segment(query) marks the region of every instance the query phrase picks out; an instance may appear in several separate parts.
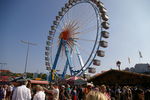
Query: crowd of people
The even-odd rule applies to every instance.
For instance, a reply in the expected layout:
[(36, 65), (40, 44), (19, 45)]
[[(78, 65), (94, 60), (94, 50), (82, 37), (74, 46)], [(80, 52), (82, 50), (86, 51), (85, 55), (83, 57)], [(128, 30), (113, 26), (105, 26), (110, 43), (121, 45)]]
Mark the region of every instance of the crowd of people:
[(0, 85), (0, 100), (150, 100), (150, 89), (146, 88), (139, 87), (133, 86), (109, 86), (103, 85), (99, 86), (95, 86), (92, 84), (82, 85), (74, 86), (76, 85), (62, 84), (53, 84), (55, 83), (46, 86), (36, 85), (32, 86), (27, 80), (24, 80), (17, 82), (17, 84), (10, 84)]

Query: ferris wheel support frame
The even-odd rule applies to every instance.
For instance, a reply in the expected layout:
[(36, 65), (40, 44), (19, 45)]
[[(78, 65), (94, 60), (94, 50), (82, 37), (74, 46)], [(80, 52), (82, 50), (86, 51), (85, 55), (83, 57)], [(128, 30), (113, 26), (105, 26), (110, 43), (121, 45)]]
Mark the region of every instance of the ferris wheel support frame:
[(65, 77), (68, 67), (68, 61), (66, 61), (65, 67), (62, 74), (62, 79), (65, 79)]
[(79, 62), (81, 66), (81, 69), (84, 65), (84, 62), (83, 61), (80, 53), (77, 46), (75, 46), (77, 54), (77, 56), (79, 60)]
[(55, 57), (54, 63), (52, 67), (52, 70), (55, 70), (56, 68), (56, 67), (58, 60), (61, 50), (62, 46), (62, 42), (63, 40), (61, 38), (60, 43)]
[[(67, 47), (66, 41), (64, 41), (66, 43), (64, 45), (65, 49), (65, 53), (67, 58), (67, 62), (69, 63), (67, 63), (69, 67), (71, 76), (74, 74), (72, 69), (73, 67), (72, 66), (71, 53), (70, 55), (71, 51), (69, 53), (68, 45)], [(67, 72), (67, 69), (66, 70)]]

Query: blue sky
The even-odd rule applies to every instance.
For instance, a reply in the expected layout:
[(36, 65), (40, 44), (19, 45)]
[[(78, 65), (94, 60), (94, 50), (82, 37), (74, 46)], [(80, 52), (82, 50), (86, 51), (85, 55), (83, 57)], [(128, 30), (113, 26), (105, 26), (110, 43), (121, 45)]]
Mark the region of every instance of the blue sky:
[[(24, 72), (25, 60), (27, 48), (27, 45), (21, 43), (20, 40), (29, 41), (37, 44), (37, 46), (30, 47), (29, 54), (27, 69), (28, 72), (46, 72), (44, 62), (45, 43), (47, 38), (48, 32), (52, 23), (54, 19), (61, 7), (63, 7), (67, 0), (0, 0), (0, 43), (1, 47), (0, 52), (0, 63), (8, 63), (4, 68), (9, 69), (15, 72)], [(131, 67), (138, 63), (150, 63), (150, 47), (149, 45), (150, 41), (149, 36), (150, 38), (150, 1), (148, 0), (101, 0), (104, 4), (108, 11), (110, 27), (109, 31), (110, 33), (110, 37), (108, 40), (109, 46), (106, 50), (106, 56), (100, 60), (102, 60), (102, 65), (97, 68), (97, 73), (98, 72), (112, 68), (116, 69), (116, 61), (119, 60), (122, 62), (121, 67), (122, 69), (126, 67)], [(139, 60), (139, 55), (138, 51), (141, 51), (143, 58)], [(129, 56), (131, 60), (131, 64), (129, 66), (128, 60)]]

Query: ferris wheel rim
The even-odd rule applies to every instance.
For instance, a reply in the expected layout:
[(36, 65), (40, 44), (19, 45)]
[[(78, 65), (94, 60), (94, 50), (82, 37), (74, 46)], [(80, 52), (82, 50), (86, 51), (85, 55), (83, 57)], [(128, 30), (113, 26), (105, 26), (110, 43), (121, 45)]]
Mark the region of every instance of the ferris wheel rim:
[[(98, 35), (101, 30), (102, 32), (102, 28), (100, 29), (98, 28), (99, 26), (98, 25), (100, 24), (100, 20), (102, 20), (98, 18), (100, 18), (100, 15), (98, 15), (99, 11), (97, 10), (97, 6), (95, 5), (96, 4), (91, 1), (93, 0), (77, 0), (80, 2), (76, 2), (73, 6), (68, 9), (67, 10), (63, 16), (60, 17), (62, 18), (58, 19), (61, 21), (67, 12), (73, 7), (79, 4), (84, 3), (88, 3), (92, 6), (95, 11), (95, 13), (97, 17), (97, 31), (95, 34), (97, 35), (96, 38), (93, 48), (92, 52), (91, 52), (89, 57), (88, 55), (88, 58), (86, 62), (82, 68), (78, 70), (80, 70), (81, 71), (77, 74), (79, 75), (88, 69), (92, 63), (92, 61), (96, 56), (96, 53), (94, 53), (95, 48), (97, 51), (100, 47), (98, 44), (97, 49), (96, 48), (97, 41), (101, 41), (102, 36), (100, 35), (99, 39), (98, 36)], [(56, 30), (54, 30), (54, 34), (53, 38), (55, 35)], [(92, 56), (93, 53), (94, 55), (94, 56), (93, 58)], [(56, 29), (57, 29), (58, 26), (56, 26)], [(88, 62), (90, 62), (90, 63), (89, 64), (88, 66)], [(92, 57), (92, 60), (90, 61), (91, 58)], [(51, 65), (53, 62), (54, 61), (52, 61)], [(53, 43), (53, 40), (52, 41)], [(51, 59), (52, 60), (52, 57)]]

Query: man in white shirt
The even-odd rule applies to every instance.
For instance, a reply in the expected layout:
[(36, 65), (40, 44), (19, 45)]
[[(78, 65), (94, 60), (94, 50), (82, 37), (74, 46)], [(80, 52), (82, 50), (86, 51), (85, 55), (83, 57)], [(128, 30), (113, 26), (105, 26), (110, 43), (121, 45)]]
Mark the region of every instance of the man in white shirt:
[(14, 91), (13, 93), (12, 100), (31, 100), (31, 93), (30, 89), (25, 86), (28, 84), (27, 80), (23, 79), (21, 82), (22, 85), (17, 87)]

